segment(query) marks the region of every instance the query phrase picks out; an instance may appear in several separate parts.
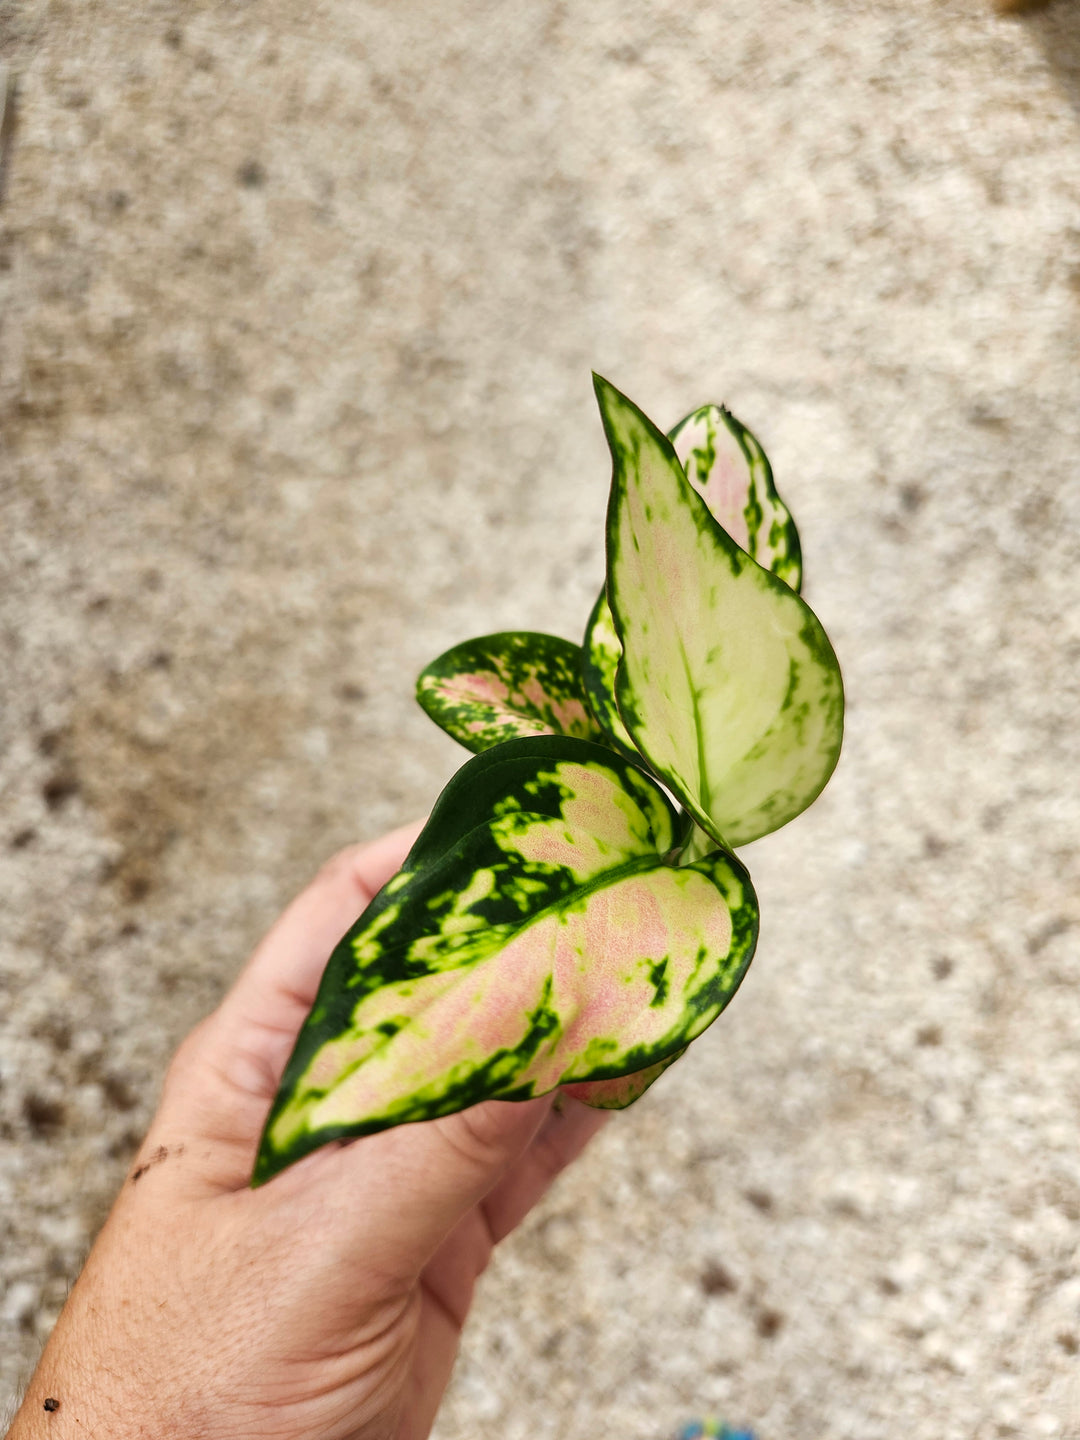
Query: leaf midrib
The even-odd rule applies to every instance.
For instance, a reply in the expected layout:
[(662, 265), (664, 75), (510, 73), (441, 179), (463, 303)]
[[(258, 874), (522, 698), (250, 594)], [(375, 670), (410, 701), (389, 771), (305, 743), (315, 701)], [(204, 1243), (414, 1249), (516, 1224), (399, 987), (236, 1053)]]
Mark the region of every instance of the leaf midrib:
[[(592, 881), (584, 883), (573, 891), (539, 910), (510, 935), (506, 942), (471, 965), (450, 968), (469, 972), (491, 960), (524, 932), (554, 912), (564, 910), (604, 888), (632, 875), (660, 868), (675, 868), (666, 865), (658, 852), (627, 861), (603, 872)], [(434, 997), (427, 1005), (410, 1014), (406, 1025), (392, 1035), (388, 1035), (367, 1054), (342, 1070), (331, 1085), (317, 1093), (317, 1104), (360, 1068), (371, 1061), (400, 1034), (422, 1016), (439, 997)], [(324, 1044), (340, 1038), (348, 1031), (339, 1030), (325, 1039)], [(429, 974), (441, 973), (430, 969)], [(308, 1095), (316, 1095), (314, 1088)]]
[(713, 823), (711, 811), (711, 787), (709, 782), (707, 757), (703, 739), (703, 727), (699, 701), (699, 693), (693, 682), (690, 664), (682, 634), (679, 634), (679, 648), (684, 671), (690, 694), (694, 724), (701, 797), (702, 801), (701, 808), (709, 821)]

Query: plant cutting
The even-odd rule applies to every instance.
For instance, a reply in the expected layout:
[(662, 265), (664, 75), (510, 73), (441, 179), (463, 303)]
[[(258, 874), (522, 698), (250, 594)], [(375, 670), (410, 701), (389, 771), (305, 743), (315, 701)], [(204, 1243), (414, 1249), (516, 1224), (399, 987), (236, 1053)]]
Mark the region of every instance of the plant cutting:
[(748, 872), (732, 851), (794, 819), (818, 796), (836, 765), (843, 734), (843, 689), (837, 659), (818, 619), (802, 599), (799, 536), (755, 436), (721, 406), (702, 406), (665, 435), (615, 387), (596, 376), (596, 391), (613, 465), (606, 534), (607, 577), (580, 644), (533, 632), (495, 634), (456, 646), (421, 672), (417, 699), (437, 723), (475, 754), (448, 784), (404, 864), (334, 949), (267, 1120), (253, 1176), (257, 1185), (326, 1142), (452, 1113), (485, 1099), (521, 1100), (559, 1088), (590, 1105), (617, 1109), (632, 1103), (725, 1008), (747, 970), (758, 938), (758, 905)]

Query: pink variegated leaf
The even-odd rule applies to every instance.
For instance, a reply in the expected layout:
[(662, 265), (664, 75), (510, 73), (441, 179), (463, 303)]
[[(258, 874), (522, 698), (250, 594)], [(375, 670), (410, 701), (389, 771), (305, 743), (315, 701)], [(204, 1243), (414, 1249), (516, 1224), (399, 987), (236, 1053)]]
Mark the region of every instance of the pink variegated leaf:
[(755, 435), (724, 407), (710, 404), (691, 412), (667, 434), (689, 480), (713, 516), (730, 537), (758, 563), (798, 592), (802, 578), (801, 545), (793, 518), (777, 492), (770, 463)]
[(512, 740), (472, 759), (451, 781), (401, 872), (383, 889), (333, 952), (316, 1001), (300, 1036), (266, 1126), (254, 1176), (257, 1184), (325, 1142), (450, 1113), (487, 1098), (524, 1099), (566, 1085), (601, 1106), (628, 1103), (724, 1009), (750, 961), (757, 935), (757, 905), (747, 873), (734, 857), (719, 851), (694, 865), (676, 868), (667, 859), (681, 839), (681, 822), (658, 784), (607, 748), (563, 736)]
[[(714, 518), (739, 547), (798, 592), (802, 575), (800, 540), (793, 518), (778, 494), (769, 462), (756, 437), (723, 406), (703, 405), (674, 426), (668, 436), (694, 490), (701, 496)], [(615, 677), (623, 653), (605, 588), (590, 616), (582, 649), (582, 672), (588, 700), (597, 720), (622, 753), (635, 758), (638, 752), (621, 718), (615, 696)]]
[(417, 700), (431, 718), (465, 747), (477, 753), (512, 738), (555, 733), (585, 739), (604, 739), (587, 705), (582, 679), (580, 647), (560, 638), (536, 632), (508, 632), (483, 637), (457, 645), (427, 666), (417, 681)]
[(827, 782), (839, 755), (843, 725), (843, 687), (836, 658), (818, 618), (787, 584), (755, 562), (721, 527), (690, 483), (671, 444), (631, 402), (598, 376), (596, 389), (614, 466), (608, 514), (608, 600), (623, 652), (615, 681), (616, 708), (637, 751), (717, 844), (740, 845), (773, 831), (806, 809)]
[(643, 1070), (611, 1079), (580, 1082), (562, 1086), (560, 1092), (594, 1108), (605, 1109), (626, 1109), (640, 1098), (662, 1073), (685, 1053), (685, 1047)]

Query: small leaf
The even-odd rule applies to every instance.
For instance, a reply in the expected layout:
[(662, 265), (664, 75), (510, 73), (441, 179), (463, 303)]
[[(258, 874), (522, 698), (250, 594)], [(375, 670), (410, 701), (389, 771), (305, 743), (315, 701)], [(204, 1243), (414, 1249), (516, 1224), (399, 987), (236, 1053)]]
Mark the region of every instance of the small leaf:
[(705, 405), (684, 418), (668, 434), (690, 482), (726, 533), (764, 568), (771, 571), (797, 592), (802, 585), (801, 546), (793, 518), (777, 493), (770, 464), (755, 436), (723, 406)]
[(660, 1075), (685, 1053), (685, 1047), (646, 1069), (613, 1079), (590, 1081), (562, 1086), (560, 1092), (594, 1108), (607, 1109), (626, 1109), (642, 1096)]
[(513, 737), (555, 733), (586, 739), (603, 738), (589, 711), (582, 682), (580, 647), (558, 637), (534, 632), (509, 632), (479, 638), (455, 646), (425, 668), (417, 683), (417, 700), (432, 719), (468, 749), (478, 753)]
[(714, 1019), (734, 992), (751, 958), (757, 934), (757, 900), (740, 863), (720, 851), (693, 866), (675, 868), (662, 861), (679, 839), (683, 824), (657, 784), (610, 750), (561, 736), (509, 741), (473, 759), (451, 781), (405, 865), (336, 947), (267, 1122), (253, 1181), (258, 1184), (325, 1142), (453, 1112), (487, 1098), (522, 1099), (565, 1085), (610, 1081), (663, 1066)]
[(702, 827), (721, 844), (740, 845), (773, 831), (804, 810), (823, 788), (837, 761), (842, 737), (844, 692), (835, 656), (818, 619), (793, 590), (750, 558), (715, 520), (688, 481), (671, 444), (638, 408), (598, 376), (596, 388), (614, 465), (608, 520), (608, 597), (624, 653), (615, 685), (618, 711), (637, 749)]
[(615, 678), (622, 655), (622, 648), (605, 592), (601, 592), (589, 618), (582, 650), (582, 676), (589, 703), (597, 722), (618, 750), (633, 761), (640, 763), (640, 757), (620, 717), (615, 698)]

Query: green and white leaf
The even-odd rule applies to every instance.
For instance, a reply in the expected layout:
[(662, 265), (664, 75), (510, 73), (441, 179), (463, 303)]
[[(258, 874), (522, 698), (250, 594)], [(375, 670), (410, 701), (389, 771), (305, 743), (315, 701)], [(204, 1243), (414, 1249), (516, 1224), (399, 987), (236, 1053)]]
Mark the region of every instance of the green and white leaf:
[(817, 617), (789, 586), (756, 563), (718, 524), (688, 480), (669, 440), (616, 388), (597, 376), (596, 390), (615, 467), (608, 513), (608, 598), (624, 654), (615, 680), (618, 712), (637, 749), (706, 832), (722, 844), (741, 845), (772, 831), (803, 811), (822, 789), (838, 760), (843, 728), (843, 689), (835, 656)]
[[(757, 934), (757, 902), (743, 866), (722, 851), (692, 866), (675, 868), (664, 860), (680, 842), (682, 823), (658, 784), (608, 749), (562, 736), (513, 740), (468, 762), (450, 782), (401, 872), (385, 887), (335, 949), (271, 1110), (255, 1169), (258, 1184), (325, 1142), (447, 1114), (487, 1098), (522, 1099), (552, 1090), (640, 1075), (636, 1093), (719, 1014), (734, 992), (751, 958)], [(595, 1104), (628, 1103), (626, 1086), (596, 1093)]]
[(589, 710), (583, 686), (581, 647), (560, 638), (536, 632), (509, 632), (482, 637), (455, 646), (426, 667), (417, 681), (417, 700), (432, 719), (468, 749), (478, 753), (511, 738), (554, 733), (586, 739), (604, 738)]
[(794, 590), (800, 590), (802, 574), (801, 545), (793, 518), (778, 494), (769, 462), (754, 434), (722, 406), (706, 405), (690, 413), (668, 433), (689, 481), (727, 534), (764, 568), (777, 575)]

